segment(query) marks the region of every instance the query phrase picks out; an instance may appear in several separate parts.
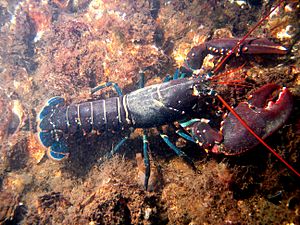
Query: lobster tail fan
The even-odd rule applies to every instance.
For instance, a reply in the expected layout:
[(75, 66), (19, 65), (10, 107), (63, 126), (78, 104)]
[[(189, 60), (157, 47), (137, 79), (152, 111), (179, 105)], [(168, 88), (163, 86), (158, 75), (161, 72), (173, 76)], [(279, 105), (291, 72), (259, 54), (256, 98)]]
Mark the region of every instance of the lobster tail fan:
[(65, 102), (64, 98), (63, 98), (59, 96), (55, 96), (55, 97), (49, 99), (43, 108), (40, 112), (38, 116), (39, 121), (40, 120), (43, 120), (53, 109), (53, 108), (58, 106), (59, 105), (63, 105)]
[(54, 159), (52, 160), (60, 161), (68, 157), (69, 154), (68, 147), (64, 139), (59, 140), (61, 141), (55, 141), (48, 150), (47, 154), (49, 158)]

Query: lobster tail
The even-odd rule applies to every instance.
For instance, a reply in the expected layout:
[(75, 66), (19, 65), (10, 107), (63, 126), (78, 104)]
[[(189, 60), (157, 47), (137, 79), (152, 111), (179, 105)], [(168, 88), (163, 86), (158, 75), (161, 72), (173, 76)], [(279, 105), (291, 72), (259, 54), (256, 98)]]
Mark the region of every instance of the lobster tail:
[[(47, 148), (47, 153), (50, 158), (60, 161), (61, 160), (68, 156), (68, 146), (67, 146), (65, 138), (63, 137), (63, 133), (61, 130), (55, 129), (55, 124), (53, 123), (48, 123), (51, 119), (56, 108), (60, 106), (64, 105), (65, 100), (61, 97), (56, 96), (48, 100), (47, 102), (38, 115), (38, 119), (39, 123), (38, 127), (39, 131), (38, 138), (42, 145)], [(51, 125), (50, 127), (48, 126)]]

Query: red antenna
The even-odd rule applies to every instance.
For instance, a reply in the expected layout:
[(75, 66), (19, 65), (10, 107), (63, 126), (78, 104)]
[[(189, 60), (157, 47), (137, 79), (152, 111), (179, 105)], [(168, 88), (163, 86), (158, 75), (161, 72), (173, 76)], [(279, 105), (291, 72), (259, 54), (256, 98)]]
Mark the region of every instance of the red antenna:
[[(227, 103), (220, 95), (216, 95), (219, 99), (224, 105), (239, 121), (250, 133), (274, 155), (284, 164), (299, 177), (300, 177), (300, 173), (297, 171), (287, 162), (273, 149), (263, 140), (252, 130), (249, 126)], [(231, 50), (228, 55), (227, 54), (212, 72), (217, 73), (228, 58), (239, 48), (240, 44), (244, 42), (256, 28), (262, 24), (270, 14), (276, 10), (284, 1), (285, 0), (280, 0), (278, 4), (268, 13), (239, 41), (237, 43)]]

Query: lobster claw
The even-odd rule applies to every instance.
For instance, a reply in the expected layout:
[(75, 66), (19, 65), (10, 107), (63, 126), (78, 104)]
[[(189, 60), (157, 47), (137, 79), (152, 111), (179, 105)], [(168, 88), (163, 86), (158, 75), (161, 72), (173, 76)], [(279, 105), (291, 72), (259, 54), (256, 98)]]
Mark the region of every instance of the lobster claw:
[[(234, 109), (237, 113), (249, 126), (255, 133), (263, 139), (269, 136), (284, 124), (292, 111), (293, 101), (291, 93), (286, 88), (282, 88), (278, 85), (274, 84), (267, 84), (253, 93), (249, 102), (242, 102)], [(226, 155), (235, 155), (240, 154), (252, 149), (260, 143), (240, 122), (235, 116), (229, 113), (224, 121), (223, 128), (224, 142), (220, 145), (215, 145), (211, 151), (215, 153), (223, 153)]]
[(268, 54), (283, 55), (287, 53), (287, 49), (279, 44), (273, 42), (265, 38), (247, 38), (243, 40), (242, 44), (238, 44), (241, 39), (239, 38), (222, 38), (220, 39), (214, 39), (201, 44), (197, 46), (193, 47), (187, 55), (186, 63), (184, 66), (189, 69), (200, 69), (202, 65), (204, 58), (209, 54), (218, 55), (220, 56), (229, 54), (232, 49), (235, 49), (233, 53), (238, 56), (241, 55), (251, 55)]
[(222, 142), (223, 138), (222, 134), (216, 130), (212, 128), (209, 124), (209, 121), (204, 119), (192, 119), (188, 121), (180, 124), (183, 129), (191, 136), (191, 139), (185, 138), (187, 139), (194, 142), (200, 146), (207, 152), (209, 152), (212, 147), (216, 144), (220, 144)]

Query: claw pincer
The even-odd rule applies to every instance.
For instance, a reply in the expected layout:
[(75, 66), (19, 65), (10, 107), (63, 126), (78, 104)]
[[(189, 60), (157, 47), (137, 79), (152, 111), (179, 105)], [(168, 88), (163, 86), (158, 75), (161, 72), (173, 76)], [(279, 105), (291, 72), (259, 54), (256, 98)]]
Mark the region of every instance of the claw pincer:
[[(291, 93), (286, 88), (282, 88), (275, 84), (267, 84), (253, 93), (249, 102), (242, 102), (234, 109), (253, 130), (258, 135), (264, 139), (273, 133), (283, 125), (287, 120), (292, 110), (293, 101)], [(260, 143), (240, 122), (235, 116), (229, 113), (224, 121), (223, 128), (224, 142), (220, 145), (215, 145), (211, 151), (215, 153), (223, 153), (226, 155), (236, 155), (247, 151), (255, 147)]]

